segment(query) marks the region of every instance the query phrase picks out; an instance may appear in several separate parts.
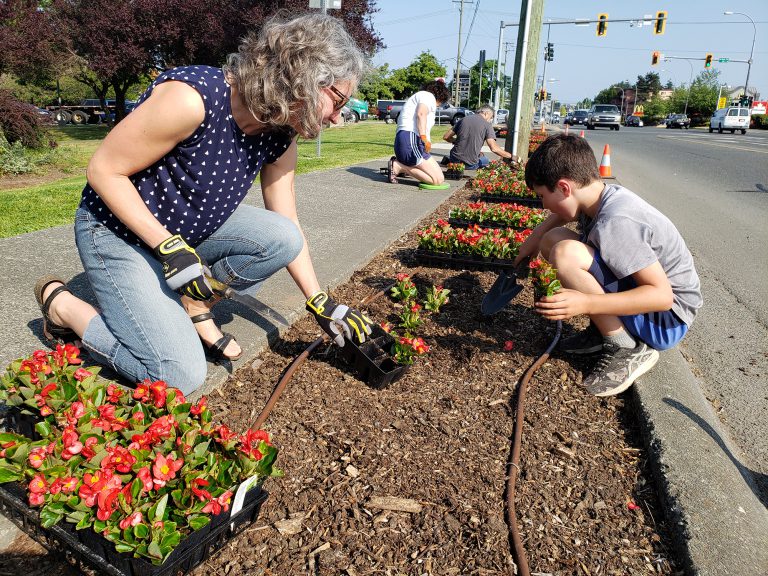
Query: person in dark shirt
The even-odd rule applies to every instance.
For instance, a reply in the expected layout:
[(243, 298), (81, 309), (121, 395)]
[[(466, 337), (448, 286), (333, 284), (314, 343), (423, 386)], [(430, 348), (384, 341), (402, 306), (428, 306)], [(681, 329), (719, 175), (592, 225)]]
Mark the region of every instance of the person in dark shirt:
[(493, 153), (504, 159), (512, 159), (513, 155), (499, 147), (496, 142), (495, 134), (491, 124), (494, 113), (493, 108), (488, 105), (484, 105), (477, 110), (476, 114), (467, 116), (459, 121), (442, 136), (444, 140), (454, 145), (448, 156), (444, 157), (443, 164), (452, 163), (463, 163), (467, 169), (477, 169), (488, 165), (491, 160), (480, 151), (485, 143)]
[[(218, 360), (235, 360), (243, 353), (233, 337), (219, 330), (210, 309), (218, 299), (207, 278), (212, 278), (251, 295), (275, 272), (285, 267), (307, 299), (307, 307), (338, 345), (344, 345), (344, 334), (362, 343), (370, 332), (369, 321), (361, 312), (337, 303), (321, 290), (297, 215), (293, 180), (297, 163), (297, 135), (315, 139), (324, 124), (335, 122), (366, 69), (365, 58), (339, 20), (322, 14), (310, 14), (291, 19), (273, 18), (257, 33), (248, 35), (222, 69), (205, 66), (187, 66), (163, 72), (143, 95), (134, 111), (109, 133), (88, 164), (86, 185), (75, 219), (75, 236), (79, 254), (100, 309), (72, 295), (62, 279), (48, 275), (39, 280), (34, 290), (43, 314), (45, 335), (60, 342), (80, 340), (91, 355), (133, 383), (159, 379), (187, 394), (203, 384), (207, 372), (206, 353)], [(241, 204), (259, 173), (265, 209)]]

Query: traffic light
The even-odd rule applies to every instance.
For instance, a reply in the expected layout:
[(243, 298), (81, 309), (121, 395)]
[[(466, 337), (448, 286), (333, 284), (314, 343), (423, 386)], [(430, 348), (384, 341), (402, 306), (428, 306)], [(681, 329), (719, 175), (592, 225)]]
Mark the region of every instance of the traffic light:
[(598, 15), (598, 20), (596, 34), (598, 36), (602, 36), (606, 35), (607, 29), (608, 13), (602, 13)]
[(546, 101), (547, 99), (547, 93), (546, 89), (542, 89), (541, 92), (541, 99), (542, 101)]
[(705, 68), (709, 68), (712, 66), (713, 54), (709, 53), (707, 53), (705, 57), (705, 62), (704, 66)]
[(658, 51), (654, 51), (652, 54), (652, 62), (651, 62), (653, 66), (657, 65), (659, 61), (660, 57), (660, 53)]
[(554, 53), (554, 47), (553, 43), (548, 43), (547, 46), (547, 58), (549, 61), (553, 61)]
[(667, 15), (667, 11), (658, 11), (656, 15), (656, 19), (654, 25), (654, 34), (659, 35), (663, 34), (665, 29)]

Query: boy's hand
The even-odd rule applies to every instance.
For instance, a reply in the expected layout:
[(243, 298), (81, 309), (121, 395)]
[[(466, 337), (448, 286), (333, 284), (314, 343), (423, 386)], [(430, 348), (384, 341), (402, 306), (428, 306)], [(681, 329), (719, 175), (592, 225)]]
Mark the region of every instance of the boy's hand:
[(547, 319), (552, 321), (561, 320), (565, 320), (578, 315), (589, 313), (589, 307), (590, 295), (571, 289), (563, 288), (552, 296), (545, 296), (535, 303), (535, 311)]

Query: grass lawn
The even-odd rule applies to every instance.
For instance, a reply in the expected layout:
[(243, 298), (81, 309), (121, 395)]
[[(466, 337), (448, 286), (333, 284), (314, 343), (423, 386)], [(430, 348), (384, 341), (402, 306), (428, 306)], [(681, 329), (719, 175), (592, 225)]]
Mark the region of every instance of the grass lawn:
[[(28, 187), (7, 189), (0, 189), (0, 238), (6, 237), (71, 223), (85, 180), (84, 174), (89, 159), (106, 134), (106, 126), (68, 126), (51, 128), (52, 135), (59, 144), (50, 156), (49, 163), (42, 165), (35, 178), (43, 183)], [(353, 165), (373, 159), (391, 156), (396, 126), (371, 120), (364, 122), (324, 130), (321, 137), (321, 156), (317, 157), (315, 140), (299, 142), (298, 174), (337, 167)], [(433, 142), (439, 141), (447, 126), (434, 126), (431, 135)]]

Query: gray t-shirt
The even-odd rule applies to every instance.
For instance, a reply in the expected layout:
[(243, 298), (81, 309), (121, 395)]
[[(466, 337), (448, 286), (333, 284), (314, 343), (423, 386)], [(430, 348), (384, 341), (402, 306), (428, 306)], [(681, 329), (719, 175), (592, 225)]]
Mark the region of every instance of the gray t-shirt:
[(703, 302), (700, 290), (700, 283), (691, 254), (678, 230), (666, 216), (628, 189), (615, 184), (605, 186), (600, 199), (600, 205), (593, 220), (584, 217), (580, 220), (582, 240), (599, 251), (601, 258), (619, 280), (645, 268), (658, 261), (668, 278), (673, 291), (673, 312), (690, 327)]
[(470, 165), (478, 164), (479, 155), (482, 147), (488, 138), (495, 139), (495, 134), (491, 125), (481, 114), (474, 114), (466, 117), (456, 123), (452, 130), (457, 135), (457, 139), (456, 143), (451, 150), (449, 155), (451, 162), (460, 162)]

